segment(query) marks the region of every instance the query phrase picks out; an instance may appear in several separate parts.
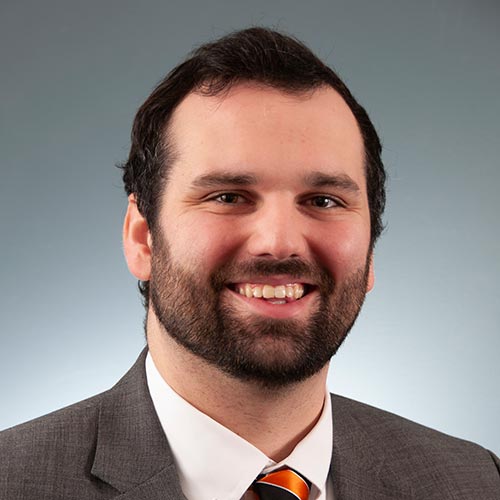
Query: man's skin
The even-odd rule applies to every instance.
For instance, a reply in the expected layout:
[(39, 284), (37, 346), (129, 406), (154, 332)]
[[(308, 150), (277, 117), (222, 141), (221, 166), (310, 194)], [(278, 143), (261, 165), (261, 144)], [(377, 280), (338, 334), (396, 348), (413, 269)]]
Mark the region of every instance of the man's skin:
[[(175, 111), (169, 130), (177, 154), (159, 207), (158, 234), (152, 232), (138, 210), (135, 198), (131, 194), (124, 226), (124, 249), (130, 272), (141, 281), (151, 280), (156, 236), (168, 242), (171, 261), (195, 274), (207, 286), (210, 272), (225, 261), (243, 262), (257, 259), (281, 260), (296, 257), (326, 268), (336, 283), (342, 284), (354, 273), (370, 265), (366, 292), (372, 289), (374, 281), (370, 241), (370, 218), (364, 170), (364, 146), (356, 121), (347, 105), (333, 89), (324, 87), (306, 94), (297, 95), (249, 83), (239, 83), (225, 95), (210, 97), (193, 93), (187, 96)], [(323, 406), (328, 364), (308, 379), (273, 390), (255, 381), (242, 380), (228, 374), (182, 347), (167, 334), (150, 304), (147, 322), (147, 338), (151, 355), (162, 376), (175, 391), (197, 408), (245, 439), (277, 462), (285, 458), (316, 423)], [(275, 304), (244, 296), (226, 287), (221, 291), (220, 300), (232, 306), (240, 318), (294, 319), (299, 325), (307, 321), (318, 306), (318, 289), (299, 300), (284, 304)], [(270, 338), (265, 346), (254, 345), (264, 365), (289, 359), (292, 364), (294, 353), (282, 338)], [(272, 277), (234, 276), (237, 283), (281, 285), (287, 283), (300, 283), (300, 279), (277, 275)], [(225, 181), (202, 183), (202, 175), (221, 174), (253, 176), (254, 182), (244, 186)], [(319, 174), (349, 181), (318, 187), (312, 186), (311, 179)]]

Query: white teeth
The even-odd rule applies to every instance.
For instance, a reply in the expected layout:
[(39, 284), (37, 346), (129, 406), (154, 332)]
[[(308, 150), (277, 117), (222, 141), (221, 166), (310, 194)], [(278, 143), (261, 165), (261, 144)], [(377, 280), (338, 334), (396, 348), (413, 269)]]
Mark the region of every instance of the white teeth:
[(298, 284), (299, 285), (294, 285), (294, 298), (296, 299), (300, 299), (304, 294), (304, 288), (302, 285)]
[[(299, 300), (304, 294), (304, 286), (301, 284), (294, 284), (280, 285), (276, 286), (255, 284), (246, 283), (238, 286), (237, 290), (239, 294), (246, 296), (248, 298), (281, 299), (292, 299)], [(269, 300), (274, 303), (285, 303), (286, 301), (279, 300), (273, 301)]]

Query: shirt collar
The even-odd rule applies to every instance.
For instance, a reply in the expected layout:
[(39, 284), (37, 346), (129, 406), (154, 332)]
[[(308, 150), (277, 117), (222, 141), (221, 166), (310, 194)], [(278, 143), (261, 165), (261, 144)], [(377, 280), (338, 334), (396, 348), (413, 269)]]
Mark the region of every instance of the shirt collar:
[(146, 360), (146, 373), (148, 386), (155, 409), (172, 451), (176, 465), (182, 489), (188, 500), (220, 500), (241, 498), (258, 474), (276, 469), (285, 465), (294, 469), (305, 476), (313, 483), (313, 488), (317, 491), (324, 490), (329, 470), (332, 452), (332, 419), (330, 398), (326, 396), (323, 411), (316, 425), (285, 460), (277, 464), (254, 446), (194, 407), (172, 390), (161, 376), (148, 352)]
[(312, 483), (313, 493), (310, 498), (317, 498), (320, 494), (325, 495), (326, 484), (330, 468), (332, 454), (333, 438), (331, 398), (326, 393), (323, 409), (320, 417), (318, 421), (311, 431), (298, 443), (290, 455), (284, 460), (274, 466), (266, 468), (265, 473), (285, 465), (295, 470), (307, 478)]

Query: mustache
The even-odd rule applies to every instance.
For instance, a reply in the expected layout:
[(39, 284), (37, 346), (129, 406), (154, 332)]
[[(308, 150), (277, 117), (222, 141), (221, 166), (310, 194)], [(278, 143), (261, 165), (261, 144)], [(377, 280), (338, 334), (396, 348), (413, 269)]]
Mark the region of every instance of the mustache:
[(228, 262), (217, 269), (213, 274), (211, 278), (211, 284), (214, 290), (219, 291), (229, 282), (241, 281), (239, 277), (252, 276), (269, 277), (267, 276), (287, 275), (295, 279), (310, 282), (317, 286), (322, 292), (327, 294), (332, 293), (335, 285), (333, 278), (327, 269), (319, 265), (310, 263), (300, 258), (293, 258), (281, 260), (275, 260), (264, 258), (259, 258), (241, 262)]

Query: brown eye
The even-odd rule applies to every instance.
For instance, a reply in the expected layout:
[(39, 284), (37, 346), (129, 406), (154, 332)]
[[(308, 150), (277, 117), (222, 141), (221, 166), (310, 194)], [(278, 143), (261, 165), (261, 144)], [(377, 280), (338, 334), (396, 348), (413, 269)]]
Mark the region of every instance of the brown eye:
[(242, 199), (241, 195), (233, 193), (224, 193), (219, 195), (214, 199), (219, 202), (225, 204), (236, 204), (241, 203)]
[(331, 208), (337, 206), (338, 204), (334, 199), (328, 196), (316, 196), (310, 200), (310, 202), (313, 207), (320, 208)]

